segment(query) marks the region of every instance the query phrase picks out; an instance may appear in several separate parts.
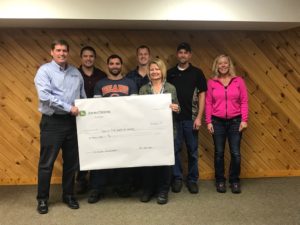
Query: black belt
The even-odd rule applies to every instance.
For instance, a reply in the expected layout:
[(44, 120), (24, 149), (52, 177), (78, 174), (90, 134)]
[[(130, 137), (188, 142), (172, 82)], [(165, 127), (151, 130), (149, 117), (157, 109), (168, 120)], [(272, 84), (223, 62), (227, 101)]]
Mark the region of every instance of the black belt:
[(212, 120), (213, 119), (217, 121), (228, 121), (236, 119), (240, 119), (241, 117), (241, 115), (240, 115), (230, 118), (225, 119), (227, 118), (221, 118), (216, 116), (212, 116)]
[(55, 118), (60, 119), (67, 119), (74, 118), (74, 116), (70, 114), (55, 114), (49, 115), (43, 114), (43, 116)]

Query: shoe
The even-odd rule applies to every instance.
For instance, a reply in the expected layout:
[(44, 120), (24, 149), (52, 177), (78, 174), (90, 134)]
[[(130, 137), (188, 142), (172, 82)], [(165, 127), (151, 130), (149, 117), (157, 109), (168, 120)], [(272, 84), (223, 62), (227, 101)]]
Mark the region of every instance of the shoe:
[(232, 193), (237, 194), (241, 193), (241, 190), (240, 183), (233, 183), (230, 185)]
[(38, 200), (38, 204), (37, 209), (38, 213), (43, 214), (47, 214), (48, 212), (48, 205), (46, 200)]
[(75, 189), (77, 194), (83, 194), (87, 192), (88, 188), (87, 182), (84, 182), (80, 181), (76, 183), (76, 185)]
[(224, 182), (217, 182), (216, 184), (216, 188), (217, 192), (221, 193), (225, 193), (226, 191), (226, 186)]
[(153, 195), (152, 192), (148, 191), (144, 191), (140, 198), (141, 203), (142, 202), (146, 202), (145, 203), (150, 201)]
[(193, 194), (197, 194), (199, 191), (198, 184), (195, 182), (187, 182), (187, 187), (190, 193)]
[(79, 208), (79, 204), (74, 196), (70, 195), (66, 196), (63, 196), (63, 202), (68, 205), (69, 208), (73, 209), (77, 209)]
[(172, 184), (172, 189), (171, 187), (172, 191), (172, 192), (177, 193), (179, 193), (181, 191), (182, 187), (182, 180), (174, 180)]
[(98, 202), (103, 196), (100, 192), (99, 190), (92, 190), (88, 198), (88, 203), (92, 204)]
[(166, 204), (168, 201), (168, 193), (164, 192), (162, 192), (158, 194), (157, 201), (158, 204)]

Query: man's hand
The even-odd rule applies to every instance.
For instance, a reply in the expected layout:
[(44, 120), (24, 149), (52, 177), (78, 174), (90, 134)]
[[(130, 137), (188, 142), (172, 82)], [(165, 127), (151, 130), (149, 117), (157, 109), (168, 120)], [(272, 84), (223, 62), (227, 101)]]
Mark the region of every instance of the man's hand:
[(199, 129), (201, 126), (201, 121), (200, 117), (197, 116), (195, 120), (193, 125), (193, 129), (198, 130), (199, 130)]
[(72, 106), (71, 110), (70, 111), (71, 115), (76, 116), (79, 114), (79, 110), (76, 106)]

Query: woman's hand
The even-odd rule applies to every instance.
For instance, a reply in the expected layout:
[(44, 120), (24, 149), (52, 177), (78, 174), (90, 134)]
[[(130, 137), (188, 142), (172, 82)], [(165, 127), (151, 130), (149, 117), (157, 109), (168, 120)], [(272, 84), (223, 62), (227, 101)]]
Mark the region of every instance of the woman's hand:
[(212, 123), (208, 123), (207, 126), (207, 128), (210, 134), (213, 134), (214, 133), (213, 124)]
[(170, 104), (170, 107), (173, 112), (179, 113), (179, 105), (177, 104), (172, 104), (174, 103)]
[(247, 128), (247, 122), (241, 122), (239, 128), (239, 132), (240, 132), (245, 129)]

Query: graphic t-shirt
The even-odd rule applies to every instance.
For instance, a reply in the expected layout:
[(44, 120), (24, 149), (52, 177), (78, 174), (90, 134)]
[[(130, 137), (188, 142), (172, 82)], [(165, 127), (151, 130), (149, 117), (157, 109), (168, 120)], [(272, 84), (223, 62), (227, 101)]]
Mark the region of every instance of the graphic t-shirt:
[(96, 83), (94, 91), (94, 97), (109, 97), (124, 96), (128, 96), (133, 94), (137, 94), (137, 88), (135, 83), (131, 80), (125, 77), (119, 80), (111, 80), (107, 78), (102, 79)]

